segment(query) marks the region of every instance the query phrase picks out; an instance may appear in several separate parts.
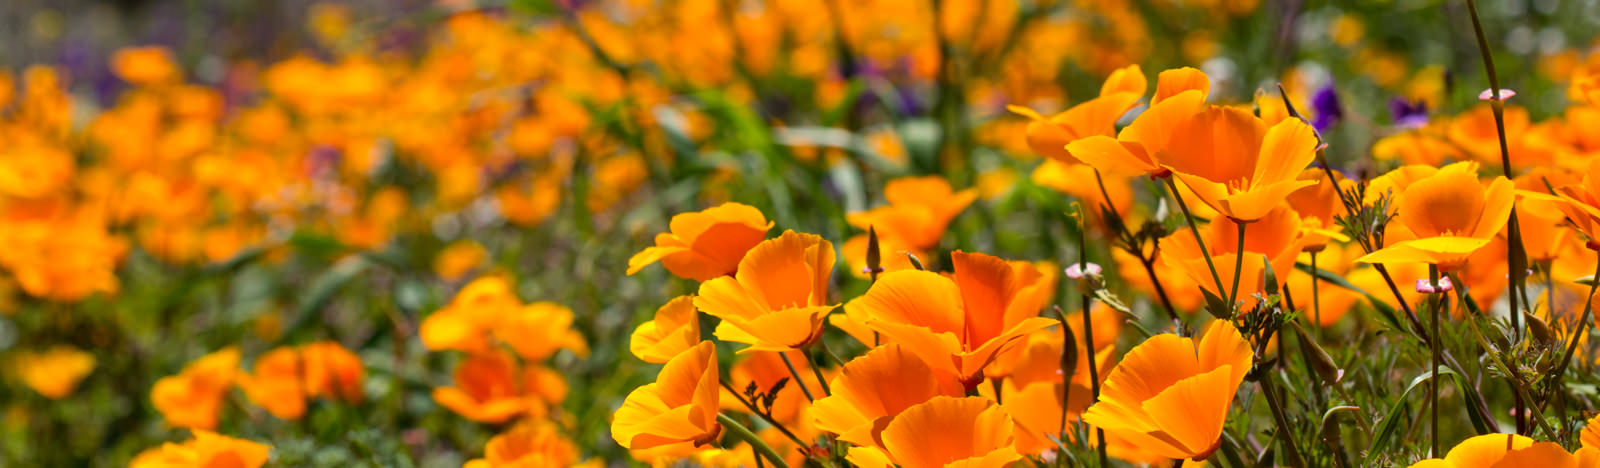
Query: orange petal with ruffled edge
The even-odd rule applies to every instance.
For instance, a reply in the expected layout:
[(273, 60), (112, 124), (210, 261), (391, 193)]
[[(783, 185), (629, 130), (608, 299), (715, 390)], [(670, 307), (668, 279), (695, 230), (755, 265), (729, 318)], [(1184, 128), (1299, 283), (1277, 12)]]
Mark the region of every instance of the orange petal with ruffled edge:
[(1209, 76), (1199, 70), (1191, 67), (1165, 70), (1158, 74), (1158, 81), (1156, 90), (1151, 102), (1154, 105), (1185, 91), (1196, 90), (1203, 97), (1209, 94), (1210, 86)]
[(630, 351), (642, 361), (654, 363), (665, 363), (680, 353), (694, 347), (699, 341), (699, 323), (697, 310), (694, 305), (694, 297), (685, 295), (675, 298), (657, 310), (654, 319), (638, 326), (630, 337)]
[(1493, 239), (1482, 239), (1466, 237), (1433, 237), (1400, 242), (1366, 255), (1356, 260), (1360, 263), (1425, 263), (1439, 265), (1450, 265), (1465, 260), (1467, 256), (1490, 243)]
[(889, 423), (882, 433), (884, 445), (893, 460), (904, 468), (943, 468), (949, 464), (965, 461), (964, 466), (976, 468), (1002, 467), (1021, 458), (1013, 447), (1013, 422), (1003, 409), (990, 400), (979, 397), (936, 397), (930, 400), (907, 409)]
[(1102, 84), (1100, 92), (1101, 96), (1122, 92), (1130, 93), (1141, 96), (1147, 91), (1147, 79), (1139, 65), (1133, 64), (1113, 71)]
[(626, 449), (642, 449), (689, 442), (696, 446), (712, 443), (722, 430), (716, 419), (719, 395), (717, 361), (714, 345), (708, 340), (669, 360), (657, 377), (656, 382), (639, 387), (627, 396), (622, 406), (614, 413), (611, 429), (613, 438)]
[(874, 430), (879, 419), (896, 415), (905, 409), (939, 395), (960, 396), (963, 391), (960, 385), (952, 380), (939, 378), (920, 358), (899, 345), (889, 343), (845, 364), (840, 374), (831, 383), (832, 395), (819, 399), (814, 403), (811, 413), (818, 429), (838, 434), (840, 439), (862, 446), (874, 446), (879, 443)]
[(755, 351), (785, 351), (806, 347), (820, 338), (825, 318), (835, 306), (817, 306), (815, 307), (798, 307), (769, 312), (754, 318), (741, 318), (735, 317), (725, 318), (716, 328), (714, 333), (717, 338), (725, 341), (749, 344), (752, 346), (739, 350), (740, 353)]

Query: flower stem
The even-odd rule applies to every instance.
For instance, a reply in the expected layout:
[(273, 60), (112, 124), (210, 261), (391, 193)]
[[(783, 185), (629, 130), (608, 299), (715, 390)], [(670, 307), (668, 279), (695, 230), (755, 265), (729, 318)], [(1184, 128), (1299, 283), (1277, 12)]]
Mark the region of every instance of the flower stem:
[(1237, 246), (1235, 252), (1236, 261), (1232, 284), (1229, 294), (1228, 301), (1230, 306), (1235, 303), (1240, 283), (1244, 254), (1245, 234), (1248, 223), (1235, 220), (1234, 222), (1237, 227)]
[(754, 403), (747, 400), (726, 381), (724, 380), (718, 382), (732, 395), (753, 414), (755, 414), (770, 424), (799, 446), (806, 446), (804, 442), (784, 426), (770, 416), (762, 412)]
[[(1098, 402), (1100, 394), (1100, 381), (1098, 373), (1094, 343), (1093, 326), (1091, 315), (1092, 300), (1089, 291), (1085, 290), (1086, 281), (1079, 281), (1079, 290), (1081, 301), (1080, 315), (1083, 322), (1084, 344), (1091, 383), (1092, 400), (1091, 404)], [(1108, 466), (1107, 454), (1103, 429), (1096, 427), (1096, 431), (1099, 466), (1103, 467)], [(1088, 255), (1087, 244), (1088, 229), (1079, 229), (1079, 247), (1080, 264), (1086, 268)], [(1064, 394), (1062, 410), (1064, 415), (1069, 410)], [(1070, 329), (1063, 327), (1063, 333), (1072, 333)], [(1071, 381), (1066, 381), (1063, 386), (1070, 387)]]
[(786, 351), (778, 353), (794, 380), (794, 382), (800, 389), (809, 402), (814, 402), (815, 399), (812, 393), (804, 383), (798, 371), (789, 358)]
[(1194, 218), (1186, 204), (1174, 180), (1170, 177), (1166, 177), (1165, 180), (1173, 197), (1176, 201), (1183, 213), (1192, 234), (1201, 252), (1201, 256), (1205, 261), (1216, 285), (1217, 293), (1221, 294), (1224, 285), (1210, 256), (1210, 253), (1204, 242), (1195, 222)]
[[(1429, 379), (1430, 385), (1430, 399), (1429, 403), (1431, 423), (1431, 455), (1436, 457), (1443, 453), (1440, 443), (1438, 411), (1439, 381), (1437, 373), (1442, 364), (1441, 354), (1442, 342), (1440, 332), (1442, 300), (1446, 295), (1442, 292), (1436, 292), (1437, 295), (1432, 302), (1432, 330), (1430, 334), (1434, 337), (1431, 343), (1431, 361), (1434, 377)], [(1439, 271), (1437, 265), (1429, 264), (1430, 285), (1436, 289), (1439, 285)]]
[(749, 444), (759, 454), (768, 458), (776, 468), (790, 468), (785, 460), (770, 446), (747, 428), (722, 413), (718, 413), (717, 418), (718, 422), (728, 429), (731, 434)]

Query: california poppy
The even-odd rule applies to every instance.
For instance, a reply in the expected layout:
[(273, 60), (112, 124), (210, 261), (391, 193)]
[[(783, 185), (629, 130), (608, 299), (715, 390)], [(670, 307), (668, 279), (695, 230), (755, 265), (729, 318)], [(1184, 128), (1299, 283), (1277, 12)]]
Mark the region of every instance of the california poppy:
[(212, 429), (216, 427), (223, 401), (234, 382), (240, 360), (240, 351), (235, 347), (228, 347), (202, 357), (189, 364), (177, 375), (162, 378), (155, 383), (151, 391), (151, 401), (171, 426), (198, 429)]
[(569, 440), (561, 435), (553, 422), (539, 421), (520, 424), (490, 439), (484, 450), (484, 457), (468, 461), (463, 468), (506, 468), (548, 466), (572, 466), (580, 461), (580, 453), (577, 447)]
[(589, 353), (587, 341), (579, 331), (573, 328), (574, 314), (569, 308), (552, 302), (534, 302), (523, 306), (501, 319), (493, 331), (493, 336), (513, 349), (522, 358), (529, 361), (540, 361), (548, 358), (560, 349), (568, 350), (582, 357)]
[(1082, 415), (1085, 422), (1131, 442), (1141, 449), (1155, 452), (1166, 458), (1205, 460), (1219, 447), (1221, 432), (1235, 393), (1251, 367), (1254, 356), (1249, 344), (1229, 322), (1214, 321), (1197, 344), (1192, 338), (1169, 334), (1155, 335), (1130, 350), (1107, 377), (1098, 401)]
[(566, 383), (561, 375), (537, 366), (521, 368), (509, 353), (495, 351), (476, 354), (458, 364), (454, 374), (454, 386), (435, 388), (432, 394), (435, 401), (467, 419), (490, 423), (500, 423), (522, 414), (542, 415), (548, 404), (559, 403), (566, 393)]
[(915, 249), (925, 251), (936, 247), (952, 219), (974, 201), (979, 194), (973, 189), (954, 191), (946, 180), (938, 176), (896, 178), (888, 182), (883, 190), (889, 205), (862, 212), (847, 214), (847, 220), (851, 225), (863, 230), (874, 228), (882, 239), (892, 238)]
[(834, 306), (827, 304), (827, 294), (835, 257), (831, 243), (815, 235), (787, 231), (778, 237), (758, 244), (740, 261), (737, 276), (715, 278), (702, 284), (693, 303), (702, 311), (722, 319), (715, 332), (719, 339), (753, 345), (740, 351), (783, 351), (805, 347), (820, 338), (825, 318)]
[(1489, 244), (1507, 222), (1515, 196), (1512, 181), (1499, 176), (1486, 186), (1478, 181), (1475, 164), (1463, 163), (1450, 165), (1427, 177), (1410, 184), (1398, 201), (1397, 214), (1388, 233), (1412, 239), (1394, 242), (1357, 260), (1366, 263), (1390, 263), (1413, 262), (1434, 264), (1445, 270), (1455, 269), (1471, 254)]
[(302, 378), (303, 370), (300, 355), (293, 347), (280, 347), (257, 357), (252, 373), (242, 374), (238, 377), (238, 385), (253, 402), (261, 406), (280, 419), (295, 420), (304, 415), (306, 404)]
[(1111, 136), (1116, 122), (1133, 107), (1145, 92), (1146, 82), (1139, 65), (1130, 65), (1112, 73), (1103, 84), (1100, 96), (1077, 105), (1064, 112), (1048, 118), (1029, 108), (1014, 105), (1006, 107), (1012, 112), (1030, 118), (1026, 131), (1027, 144), (1034, 152), (1060, 162), (1076, 162), (1065, 147), (1074, 140), (1096, 135)]
[(831, 384), (833, 395), (819, 399), (814, 403), (812, 413), (818, 428), (838, 435), (840, 440), (863, 446), (882, 446), (878, 431), (884, 429), (882, 422), (891, 419), (906, 409), (937, 396), (960, 396), (964, 393), (960, 383), (946, 375), (935, 373), (915, 355), (900, 345), (891, 343), (879, 347), (846, 363), (838, 377)]
[(885, 274), (863, 295), (846, 306), (859, 316), (865, 316), (867, 325), (891, 341), (900, 343), (919, 356), (933, 369), (955, 376), (971, 389), (984, 379), (982, 370), (1006, 347), (1025, 335), (1052, 325), (1055, 321), (1036, 316), (1049, 296), (1040, 292), (1052, 288), (1055, 277), (1016, 271), (1020, 268), (1035, 268), (1009, 263), (996, 257), (959, 251), (951, 254), (955, 274), (950, 278), (926, 271), (906, 270)]
[(266, 464), (270, 456), (271, 446), (243, 439), (237, 439), (221, 435), (205, 430), (195, 429), (193, 433), (193, 439), (180, 443), (166, 443), (161, 446), (148, 449), (138, 454), (129, 462), (129, 468), (198, 468), (205, 467), (258, 468)]
[(510, 283), (504, 278), (497, 276), (487, 276), (475, 280), (463, 287), (447, 306), (431, 314), (423, 320), (418, 333), (429, 350), (457, 350), (476, 353), (490, 350), (490, 334), (504, 318), (515, 314), (522, 306), (520, 299), (512, 292)]
[(1522, 435), (1493, 433), (1470, 437), (1450, 449), (1443, 459), (1433, 458), (1410, 465), (1414, 468), (1463, 468), (1511, 466), (1565, 467), (1574, 468), (1579, 466), (1578, 459), (1558, 444), (1550, 442), (1538, 442)]
[(1022, 457), (1013, 446), (1013, 421), (1002, 408), (987, 398), (938, 396), (924, 402), (911, 406), (889, 421), (882, 431), (883, 450), (873, 447), (852, 447), (847, 460), (859, 466), (870, 468), (885, 468), (896, 465), (906, 468), (942, 468), (954, 465), (972, 468), (999, 468), (1008, 466)]
[(17, 356), (14, 363), (20, 376), (25, 384), (41, 395), (51, 399), (62, 399), (73, 393), (80, 381), (94, 369), (97, 360), (92, 354), (67, 346), (58, 346), (41, 352), (29, 352)]
[(734, 273), (746, 252), (762, 241), (772, 224), (754, 207), (730, 202), (702, 211), (675, 215), (670, 222), (670, 232), (657, 234), (656, 245), (645, 249), (629, 259), (628, 275), (634, 274), (648, 265), (658, 261), (677, 277), (702, 281)]
[(657, 310), (654, 319), (641, 324), (632, 333), (630, 341), (630, 350), (637, 357), (645, 362), (664, 363), (681, 353), (693, 347), (700, 342), (699, 314), (694, 305), (694, 296), (679, 296)]
[(360, 403), (364, 398), (365, 368), (359, 356), (334, 341), (321, 341), (305, 345), (300, 348), (305, 372), (304, 377), (304, 389), (308, 397), (326, 396), (330, 398), (336, 398), (353, 403)]
[(1298, 119), (1287, 119), (1269, 127), (1247, 110), (1227, 107), (1212, 107), (1172, 127), (1167, 157), (1162, 162), (1206, 204), (1231, 219), (1247, 222), (1262, 218), (1280, 201), (1293, 192), (1317, 182), (1296, 178), (1314, 158), (1317, 138), (1312, 128)]
[(622, 446), (629, 449), (646, 449), (665, 446), (700, 447), (715, 442), (723, 430), (717, 419), (719, 404), (719, 374), (715, 348), (712, 342), (705, 341), (673, 358), (662, 369), (655, 382), (639, 387), (630, 393), (615, 414), (611, 427), (612, 437)]

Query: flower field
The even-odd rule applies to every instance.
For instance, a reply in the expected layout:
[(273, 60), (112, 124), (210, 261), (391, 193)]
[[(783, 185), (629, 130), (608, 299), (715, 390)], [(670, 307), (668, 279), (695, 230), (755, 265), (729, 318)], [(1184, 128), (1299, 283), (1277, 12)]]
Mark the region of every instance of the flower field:
[(311, 1), (21, 0), (0, 7), (0, 467), (1027, 467), (1600, 467), (1600, 346), (1593, 341), (1600, 256), (1600, 2), (1538, 0), (392, 0)]

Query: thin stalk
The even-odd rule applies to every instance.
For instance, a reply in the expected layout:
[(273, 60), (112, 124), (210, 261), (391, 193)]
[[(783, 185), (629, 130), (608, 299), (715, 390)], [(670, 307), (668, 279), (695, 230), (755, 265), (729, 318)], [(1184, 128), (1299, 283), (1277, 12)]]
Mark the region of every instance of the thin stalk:
[(750, 412), (760, 417), (774, 427), (799, 446), (806, 446), (807, 444), (801, 439), (776, 420), (761, 411), (751, 402), (747, 400), (726, 381), (719, 381), (722, 387), (735, 397), (740, 403), (750, 410)]
[[(1174, 323), (1178, 335), (1185, 335), (1181, 320), (1176, 313), (1176, 310), (1154, 270), (1154, 264), (1153, 255), (1147, 257), (1142, 250), (1142, 243), (1137, 245), (1131, 240), (1126, 242), (1139, 251), (1135, 252), (1130, 252), (1138, 257), (1150, 280), (1168, 316)], [(1106, 207), (1112, 214), (1120, 219), (1120, 213), (1112, 202), (1100, 171), (1095, 169), (1095, 178)], [(1106, 223), (1115, 226), (1120, 230), (1125, 231), (1127, 227), (1119, 223)], [(1156, 247), (1159, 248), (1159, 239), (1155, 239)], [(1121, 236), (1127, 233), (1118, 231), (1117, 235)]]
[[(1429, 379), (1430, 387), (1431, 448), (1433, 457), (1443, 453), (1439, 435), (1438, 403), (1439, 387), (1437, 372), (1441, 365), (1441, 356), (1442, 340), (1439, 341), (1441, 316), (1440, 311), (1443, 306), (1440, 299), (1446, 296), (1441, 292), (1435, 292), (1436, 296), (1432, 302), (1432, 328), (1431, 335), (1436, 338), (1431, 344), (1431, 360), (1434, 377)], [(1430, 284), (1436, 289), (1439, 284), (1439, 271), (1437, 265), (1429, 264)]]
[(1164, 178), (1173, 197), (1176, 201), (1183, 213), (1192, 234), (1201, 252), (1216, 285), (1217, 290), (1220, 295), (1224, 285), (1220, 276), (1209, 254), (1209, 251), (1204, 242), (1191, 213), (1172, 177)]
[[(1496, 127), (1502, 165), (1502, 172), (1507, 177), (1513, 177), (1504, 121), (1504, 102), (1501, 95), (1500, 86), (1492, 57), (1476, 6), (1475, 0), (1466, 0), (1479, 50), (1490, 85), (1491, 107)], [(1526, 256), (1520, 232), (1520, 225), (1515, 205), (1513, 206), (1509, 218), (1509, 229), (1507, 257), (1512, 293), (1509, 297), (1513, 332), (1520, 336), (1518, 298), (1518, 292), (1525, 294)], [(1519, 404), (1518, 419), (1522, 419), (1522, 412)]]
[(786, 352), (780, 352), (779, 355), (781, 359), (794, 379), (794, 382), (800, 389), (809, 402), (814, 402), (815, 399), (812, 393), (804, 383), (798, 371), (789, 358)]
[[(1307, 466), (1302, 457), (1295, 441), (1297, 440), (1292, 427), (1289, 423), (1282, 403), (1278, 398), (1273, 382), (1273, 378), (1270, 374), (1263, 377), (1258, 381), (1268, 402), (1273, 418), (1279, 429), (1285, 432), (1286, 437), (1279, 438), (1283, 443), (1290, 461), (1290, 466), (1302, 467)], [(1279, 336), (1280, 341), (1284, 338)]]
[[(806, 354), (810, 360), (809, 364), (814, 376), (818, 381), (821, 388), (825, 396), (831, 396), (831, 390), (827, 381), (827, 380), (820, 371), (821, 363), (821, 359), (814, 357), (812, 353), (807, 349)], [(832, 354), (830, 350), (827, 354)], [(818, 343), (820, 344), (820, 339)]]
[(1248, 223), (1236, 220), (1234, 222), (1237, 228), (1237, 244), (1235, 252), (1236, 262), (1233, 277), (1232, 286), (1229, 291), (1228, 302), (1230, 306), (1235, 303), (1240, 283), (1244, 252), (1245, 236)]
[[(1083, 322), (1085, 355), (1091, 380), (1092, 404), (1099, 401), (1100, 393), (1100, 383), (1098, 373), (1094, 343), (1093, 324), (1090, 313), (1092, 302), (1090, 293), (1082, 287), (1084, 283), (1080, 281), (1079, 288), (1081, 303), (1080, 315)], [(1096, 427), (1097, 453), (1099, 461), (1101, 467), (1109, 466), (1103, 428)], [(1079, 243), (1080, 268), (1087, 271), (1087, 230), (1080, 230)], [(1067, 406), (1063, 400), (1063, 412), (1067, 411)], [(1064, 329), (1062, 333), (1071, 333), (1070, 329)], [(1070, 387), (1070, 381), (1063, 384)]]
[(747, 428), (722, 413), (718, 413), (717, 420), (732, 435), (751, 445), (755, 452), (767, 458), (778, 468), (789, 468), (788, 464), (773, 448)]
[(1154, 258), (1143, 257), (1141, 252), (1140, 261), (1150, 281), (1170, 320), (1173, 321), (1177, 330), (1179, 335), (1186, 335), (1182, 326), (1182, 320), (1177, 314), (1165, 289), (1155, 272), (1154, 263)]

